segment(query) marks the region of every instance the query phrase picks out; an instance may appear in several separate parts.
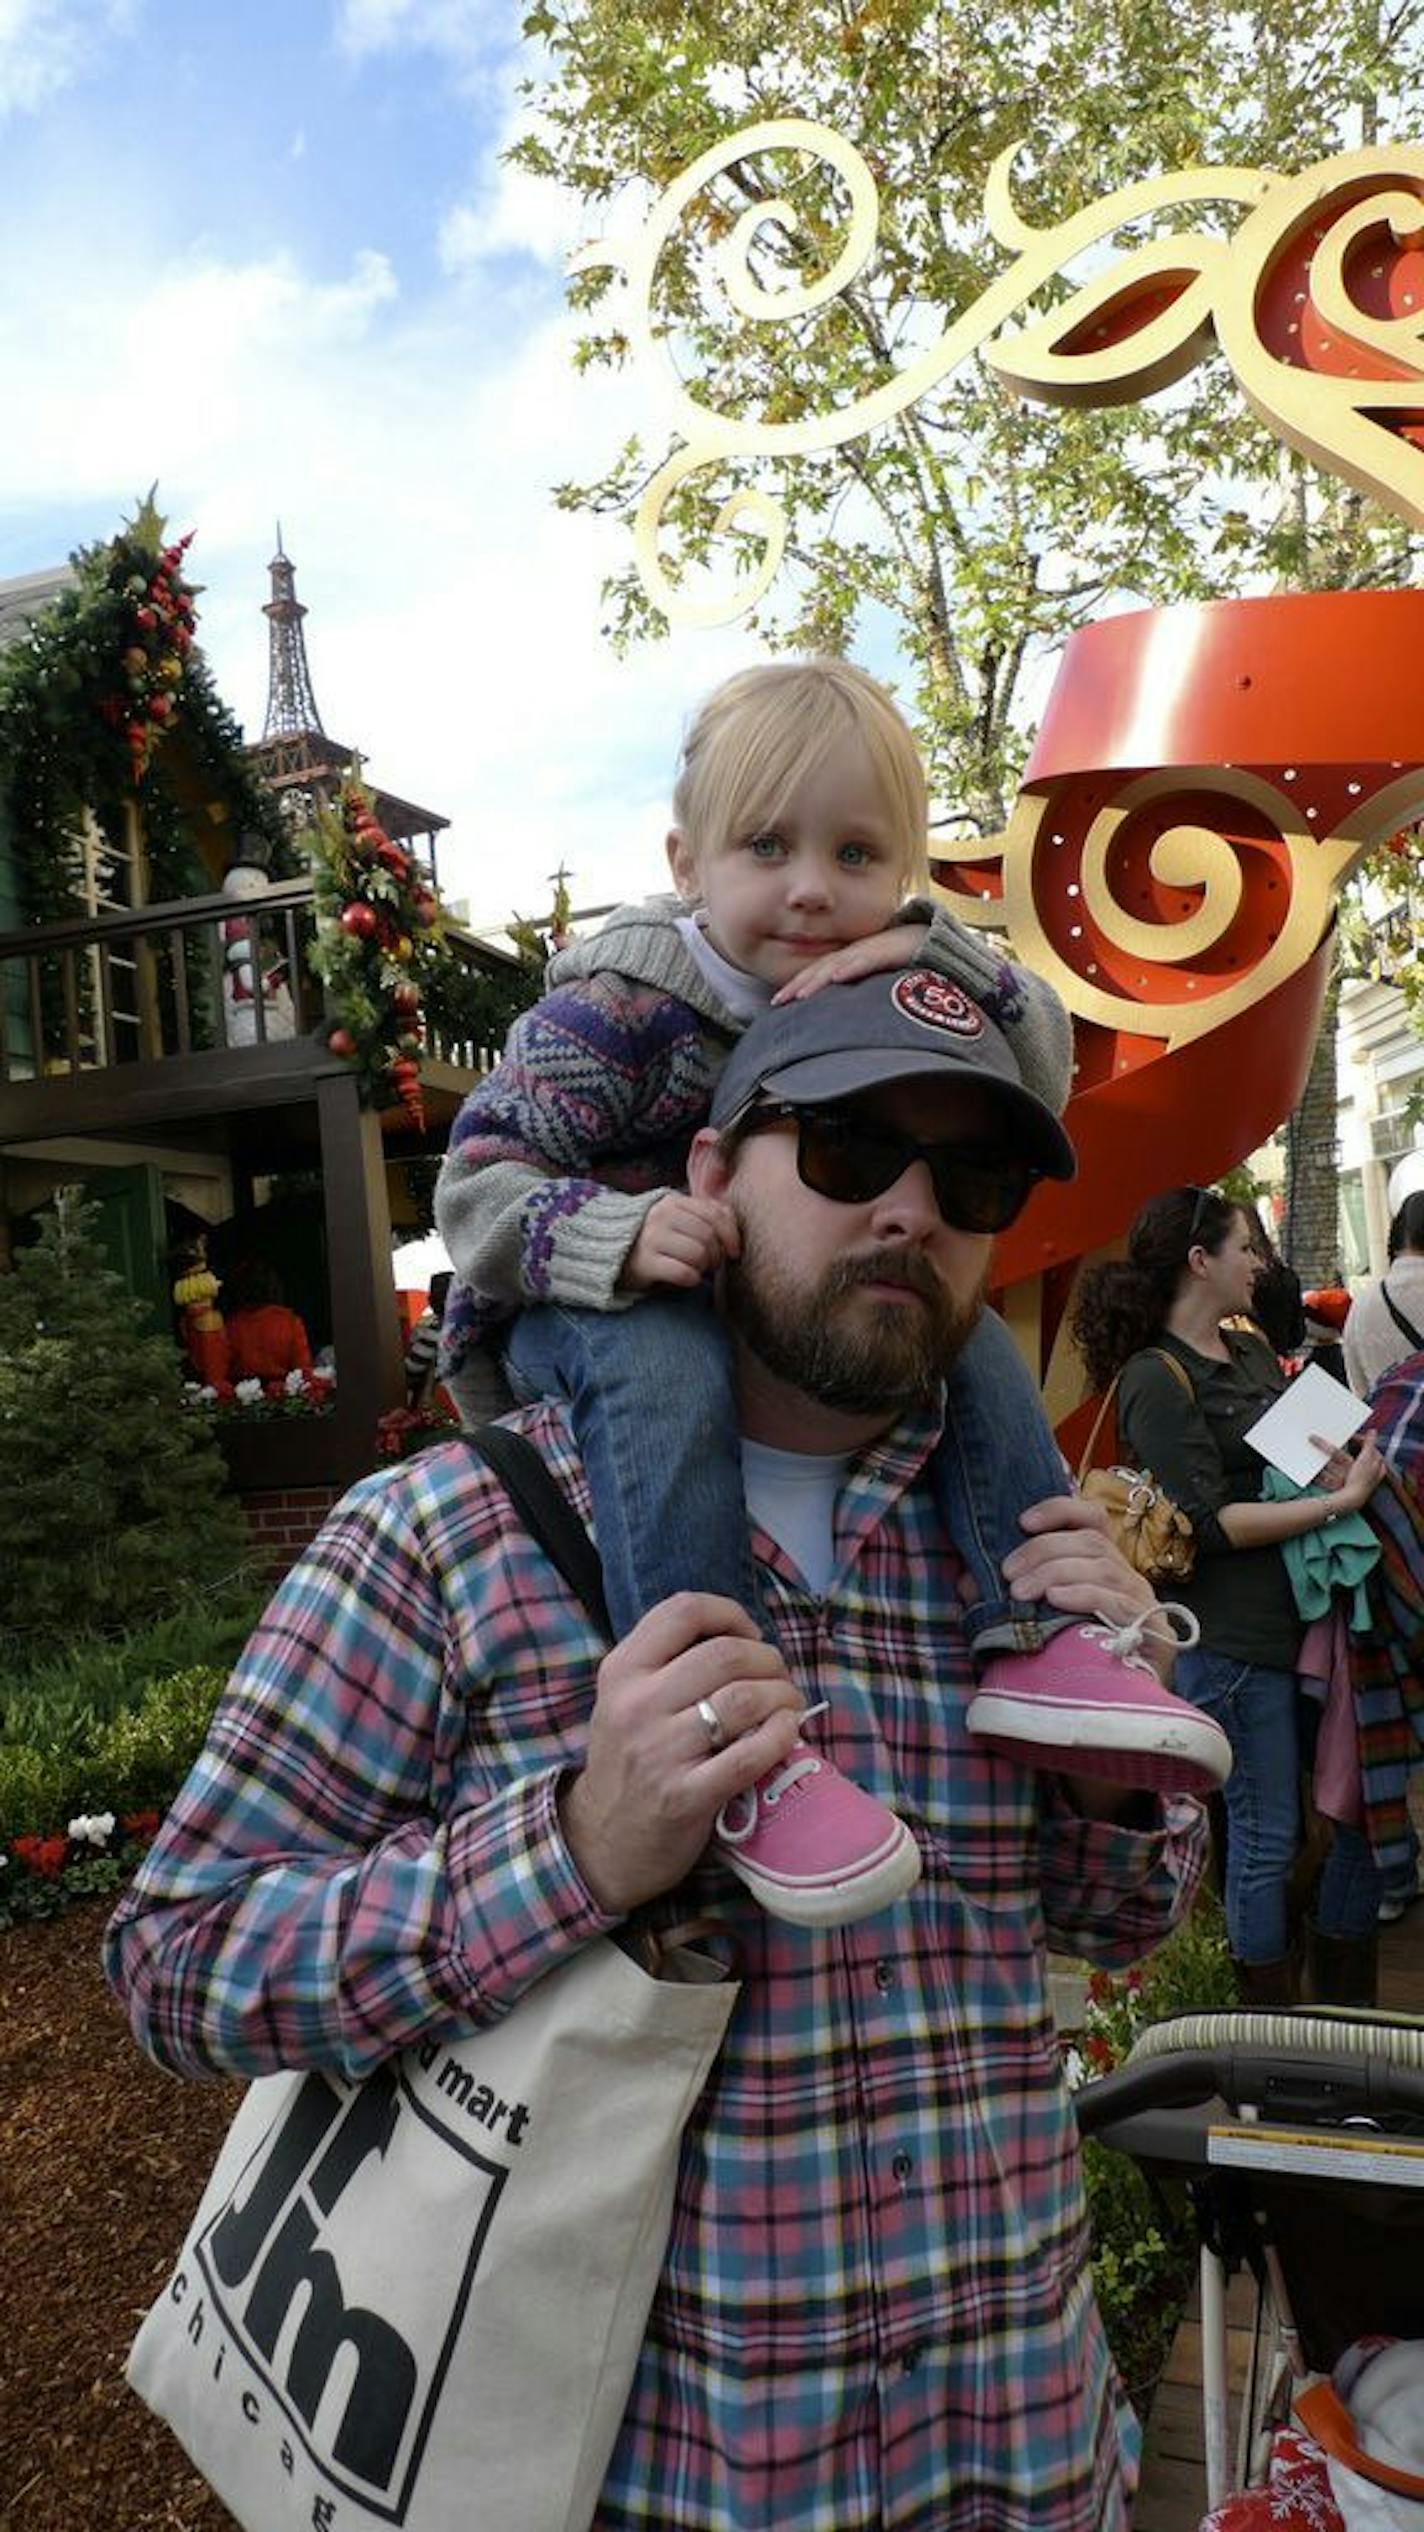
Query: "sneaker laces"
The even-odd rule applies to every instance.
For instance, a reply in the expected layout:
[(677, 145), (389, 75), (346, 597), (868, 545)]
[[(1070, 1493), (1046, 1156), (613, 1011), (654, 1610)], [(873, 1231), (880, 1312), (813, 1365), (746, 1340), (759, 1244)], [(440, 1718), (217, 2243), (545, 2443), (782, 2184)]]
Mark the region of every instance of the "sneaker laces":
[[(730, 1798), (717, 1815), (716, 1832), (722, 1843), (739, 1846), (755, 1833), (762, 1805), (771, 1810), (799, 1781), (820, 1772), (824, 1762), (801, 1743), (799, 1736), (787, 1758), (759, 1782)], [(822, 1700), (806, 1708), (800, 1726), (828, 1711), (828, 1701)], [(739, 1802), (748, 1805), (746, 1820), (738, 1824), (729, 1817)]]
[(1147, 1634), (1165, 1624), (1166, 1639), (1177, 1650), (1190, 1649), (1200, 1641), (1200, 1626), (1193, 1612), (1180, 1603), (1158, 1602), (1128, 1622), (1116, 1622), (1103, 1617), (1083, 1625), (1082, 1634), (1102, 1646), (1111, 1655), (1142, 1672), (1156, 1675), (1154, 1664), (1143, 1643)]

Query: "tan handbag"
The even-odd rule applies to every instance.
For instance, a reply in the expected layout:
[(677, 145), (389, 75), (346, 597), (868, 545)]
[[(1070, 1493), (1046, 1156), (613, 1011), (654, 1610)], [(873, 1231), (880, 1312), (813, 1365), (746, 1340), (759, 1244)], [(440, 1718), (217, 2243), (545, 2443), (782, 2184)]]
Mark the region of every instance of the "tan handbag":
[[(1117, 1393), (1120, 1375), (1115, 1376), (1101, 1403), (1078, 1467), (1077, 1482), (1081, 1494), (1104, 1507), (1110, 1537), (1132, 1569), (1153, 1583), (1189, 1577), (1195, 1561), (1195, 1544), (1190, 1520), (1149, 1472), (1118, 1465), (1098, 1469), (1091, 1465), (1100, 1432)], [(1189, 1394), (1196, 1397), (1189, 1376), (1177, 1358), (1163, 1348), (1153, 1348)]]

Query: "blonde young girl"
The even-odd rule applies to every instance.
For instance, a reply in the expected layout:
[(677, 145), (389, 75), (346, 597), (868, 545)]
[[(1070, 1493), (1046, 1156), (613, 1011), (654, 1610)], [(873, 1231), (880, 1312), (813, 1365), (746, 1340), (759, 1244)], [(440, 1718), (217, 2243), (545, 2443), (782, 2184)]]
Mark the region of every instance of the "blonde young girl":
[[(726, 1206), (684, 1192), (685, 1158), (734, 1039), (770, 1002), (883, 970), (923, 964), (954, 980), (1008, 1037), (1025, 1084), (1061, 1115), (1072, 1064), (1068, 1017), (1049, 987), (912, 891), (925, 879), (928, 799), (913, 736), (884, 688), (838, 659), (752, 667), (718, 688), (691, 722), (675, 789), (668, 855), (677, 895), (626, 908), (551, 963), (546, 997), (514, 1024), (502, 1063), (461, 1108), (441, 1176), (435, 1211), (458, 1277), (446, 1309), (441, 1378), (473, 1401), (478, 1349), (493, 1338), (522, 1394), (566, 1396), (586, 1466), (611, 1618), (620, 1638), (656, 1603), (680, 1589), (723, 1594), (763, 1620), (748, 1533), (730, 1356), (711, 1302), (711, 1277), (736, 1250), (736, 1225)], [(979, 1593), (970, 1624), (981, 1653), (1035, 1648), (1034, 1613), (1007, 1600), (1000, 1561), (1021, 1540), (1020, 1511), (1065, 1489), (1062, 1462), (1021, 1359), (998, 1318), (988, 1311), (952, 1375), (946, 1437), (933, 1462), (949, 1525)], [(802, 1922), (846, 1922), (907, 1889), (918, 1867), (912, 1840), (883, 1808), (804, 1750), (795, 1803), (763, 1803), (750, 1835), (724, 1840), (726, 1859), (768, 1907)], [(1040, 1732), (1020, 1683), (993, 1716), (1020, 1756), (1064, 1765), (1062, 1706)], [(1079, 1747), (1073, 1765), (1117, 1775), (1116, 1757)], [(1104, 1655), (1085, 1644), (1083, 1662), (1101, 1675)], [(1144, 1699), (1163, 1693), (1133, 1674)]]

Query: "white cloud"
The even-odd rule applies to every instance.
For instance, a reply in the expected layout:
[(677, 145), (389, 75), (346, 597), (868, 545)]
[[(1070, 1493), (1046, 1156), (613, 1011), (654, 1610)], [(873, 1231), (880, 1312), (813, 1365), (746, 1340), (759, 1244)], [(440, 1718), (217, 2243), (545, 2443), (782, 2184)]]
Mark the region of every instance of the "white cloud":
[(133, 0), (0, 0), (0, 116), (35, 112), (52, 95), (100, 61), (104, 45), (130, 25), (134, 15)]
[[(68, 176), (63, 195), (27, 206), (0, 290), (0, 366), (25, 389), (0, 407), (0, 490), (10, 526), (3, 567), (14, 572), (61, 560), (65, 546), (114, 524), (154, 478), (175, 532), (192, 527), (203, 640), (223, 695), (256, 737), (267, 692), (267, 570), (278, 518), (299, 576), (316, 696), (329, 733), (362, 749), (374, 779), (451, 817), (441, 876), (482, 922), (546, 909), (559, 863), (573, 871), (576, 904), (598, 903), (660, 885), (667, 798), (683, 722), (694, 701), (752, 649), (744, 632), (680, 635), (616, 661), (602, 631), (601, 579), (627, 567), (629, 543), (619, 524), (554, 510), (550, 485), (599, 470), (632, 430), (656, 428), (646, 383), (572, 371), (573, 320), (536, 266), (489, 261), (534, 232), (534, 196), (497, 171), (478, 181), (454, 276), (422, 296), (373, 243), (352, 242), (335, 269), (301, 246), (248, 255), (157, 233), (185, 197), (124, 196), (95, 164), (92, 190)], [(370, 45), (480, 14), (365, 0), (346, 15)], [(29, 512), (75, 523), (35, 551), (13, 527)]]
[(492, 60), (508, 52), (512, 29), (503, 11), (490, 9), (489, 0), (341, 0), (335, 17), (338, 48), (357, 63), (393, 49), (431, 51), (466, 76), (486, 71)]
[(501, 164), (481, 173), (468, 199), (446, 211), (439, 224), (438, 245), (442, 268), (451, 275), (475, 271), (484, 263), (505, 253), (527, 253), (562, 273), (567, 258), (580, 235), (579, 207), (556, 187), (516, 166)]

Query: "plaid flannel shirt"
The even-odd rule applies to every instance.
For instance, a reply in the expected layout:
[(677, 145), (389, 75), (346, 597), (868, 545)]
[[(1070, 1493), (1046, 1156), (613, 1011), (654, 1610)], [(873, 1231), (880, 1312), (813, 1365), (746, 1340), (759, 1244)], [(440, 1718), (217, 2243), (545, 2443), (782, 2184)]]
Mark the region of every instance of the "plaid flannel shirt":
[[(1050, 1788), (966, 1736), (969, 1671), (956, 1613), (956, 1563), (919, 1475), (937, 1428), (909, 1419), (852, 1465), (836, 1507), (837, 1572), (816, 1600), (768, 1539), (757, 1538), (776, 1626), (793, 1675), (831, 1710), (812, 1729), (842, 1767), (911, 1821), (925, 1860), (920, 1885), (894, 1908), (846, 1930), (809, 1933), (769, 1919), (711, 1862), (679, 1897), (724, 1915), (745, 1949), (745, 1981), (728, 2040), (687, 2132), (664, 2276), (596, 2522), (604, 2532), (1126, 2532), (1133, 2448), (1091, 2291), (1075, 2132), (1045, 1982), (1046, 1943), (1108, 1965), (1141, 1956), (1181, 1913), (1202, 1865), (1202, 1818), (1195, 1804), (1168, 1807), (1154, 1832), (1082, 1819)], [(563, 1842), (555, 1803), (562, 1771), (579, 1761), (602, 1646), (481, 1462), (458, 1441), (358, 1483), (277, 1594), (237, 1669), (204, 1751), (109, 1932), (106, 1962), (140, 2039), (162, 2063), (188, 2073), (316, 2064), (358, 2074), (418, 2035), (503, 2014), (529, 1983), (606, 1925)], [(588, 1496), (561, 1410), (521, 1417), (585, 1516)]]

